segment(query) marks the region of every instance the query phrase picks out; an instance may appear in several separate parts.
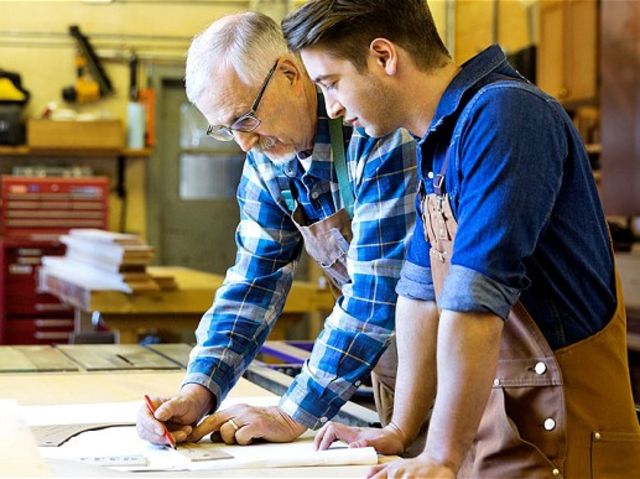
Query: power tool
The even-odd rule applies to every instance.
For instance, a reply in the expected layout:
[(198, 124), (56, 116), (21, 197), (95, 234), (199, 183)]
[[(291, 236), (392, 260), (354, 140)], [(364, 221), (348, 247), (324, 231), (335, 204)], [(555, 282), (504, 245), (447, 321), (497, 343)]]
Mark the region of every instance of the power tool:
[(65, 101), (72, 103), (85, 103), (92, 102), (109, 95), (113, 93), (114, 91), (111, 81), (101, 64), (99, 59), (87, 36), (83, 35), (77, 25), (70, 25), (69, 32), (76, 42), (77, 46), (77, 54), (75, 60), (77, 75), (76, 83), (72, 86), (65, 87), (62, 91), (62, 96)]

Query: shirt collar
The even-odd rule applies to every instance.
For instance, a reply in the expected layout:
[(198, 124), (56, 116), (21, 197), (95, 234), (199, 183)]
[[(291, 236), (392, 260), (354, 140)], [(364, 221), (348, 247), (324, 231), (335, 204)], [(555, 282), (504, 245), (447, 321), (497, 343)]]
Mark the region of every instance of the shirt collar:
[(508, 63), (504, 54), (498, 45), (492, 45), (481, 52), (466, 62), (462, 64), (461, 69), (448, 86), (441, 98), (436, 109), (431, 125), (426, 133), (419, 141), (423, 142), (430, 133), (435, 130), (450, 116), (459, 111), (462, 106), (463, 97), (490, 74), (498, 71), (503, 74), (517, 78), (522, 78)]
[[(299, 177), (307, 174), (319, 179), (333, 181), (333, 165), (331, 157), (331, 142), (329, 132), (329, 118), (326, 112), (324, 98), (320, 91), (316, 88), (317, 96), (317, 111), (316, 132), (314, 138), (314, 145), (312, 149), (297, 153), (292, 158), (281, 165), (284, 172), (291, 177)], [(300, 162), (300, 158), (311, 160), (311, 165), (307, 171)]]

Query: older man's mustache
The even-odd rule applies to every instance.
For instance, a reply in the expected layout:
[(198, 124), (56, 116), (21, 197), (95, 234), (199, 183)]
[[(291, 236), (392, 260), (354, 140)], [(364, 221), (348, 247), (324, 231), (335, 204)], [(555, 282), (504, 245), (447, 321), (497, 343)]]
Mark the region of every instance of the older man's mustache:
[(260, 137), (258, 144), (254, 146), (253, 150), (257, 152), (262, 153), (274, 147), (278, 142), (277, 138), (271, 137)]

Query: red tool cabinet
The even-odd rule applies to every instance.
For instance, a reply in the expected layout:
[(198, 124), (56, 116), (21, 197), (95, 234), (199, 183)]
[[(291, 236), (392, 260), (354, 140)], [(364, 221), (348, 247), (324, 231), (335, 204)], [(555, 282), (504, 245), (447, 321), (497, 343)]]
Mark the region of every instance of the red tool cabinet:
[(57, 241), (58, 235), (66, 233), (69, 229), (85, 227), (107, 229), (108, 213), (108, 179), (102, 177), (80, 178), (42, 178), (2, 176), (1, 184), (0, 247), (0, 344), (43, 344), (66, 343), (73, 330), (73, 309), (62, 303), (52, 295), (42, 293), (37, 290), (37, 278), (42, 256), (65, 254), (64, 245)]
[(2, 285), (0, 299), (0, 341), (4, 344), (43, 344), (66, 343), (73, 329), (73, 309), (62, 303), (54, 296), (37, 291), (37, 276), (43, 255), (64, 255), (64, 245), (53, 241), (35, 241), (24, 239), (1, 238), (0, 243), (0, 284)]
[(108, 181), (106, 177), (68, 178), (40, 178), (3, 175), (1, 196), (2, 206), (1, 227), (2, 237), (53, 237), (67, 232), (72, 228), (91, 228), (108, 229)]

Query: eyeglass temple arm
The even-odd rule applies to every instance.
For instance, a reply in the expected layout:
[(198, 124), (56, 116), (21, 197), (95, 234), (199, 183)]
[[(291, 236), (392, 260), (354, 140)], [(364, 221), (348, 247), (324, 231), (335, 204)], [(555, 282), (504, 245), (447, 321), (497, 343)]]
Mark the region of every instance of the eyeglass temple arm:
[(261, 100), (262, 97), (268, 85), (270, 80), (274, 73), (278, 64), (277, 60), (271, 69), (268, 74), (264, 81), (258, 94), (251, 107), (251, 111), (255, 113), (256, 108)]

